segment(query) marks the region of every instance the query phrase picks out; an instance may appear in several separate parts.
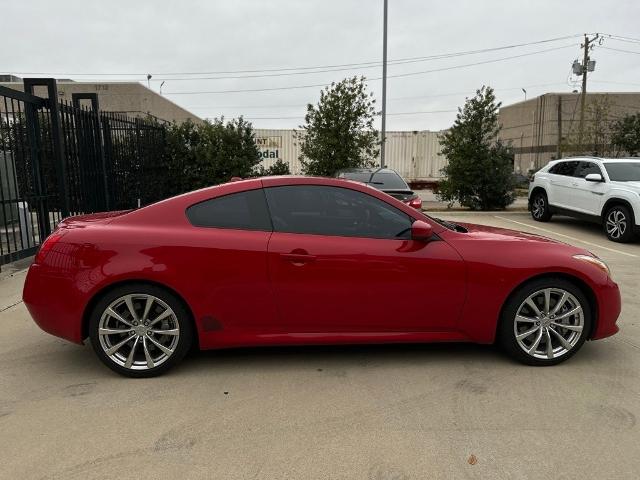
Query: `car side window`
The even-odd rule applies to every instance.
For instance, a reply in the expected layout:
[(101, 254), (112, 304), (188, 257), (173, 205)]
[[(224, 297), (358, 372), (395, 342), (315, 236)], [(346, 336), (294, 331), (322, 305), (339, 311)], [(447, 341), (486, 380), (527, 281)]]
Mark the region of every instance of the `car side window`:
[(191, 224), (200, 227), (210, 227), (232, 229), (271, 231), (272, 227), (263, 189), (255, 189), (221, 196), (195, 204), (187, 208), (186, 214)]
[(563, 161), (565, 162), (560, 162), (553, 166), (549, 171), (549, 173), (554, 174), (568, 176), (573, 176), (579, 163), (578, 161)]
[(602, 175), (600, 167), (596, 164), (592, 162), (584, 161), (580, 161), (579, 164), (574, 173), (574, 176), (580, 178), (585, 178), (589, 174), (595, 173)]
[(296, 185), (266, 188), (265, 192), (275, 231), (293, 233), (390, 239), (410, 239), (412, 218), (400, 210), (368, 194), (345, 188), (315, 185)]

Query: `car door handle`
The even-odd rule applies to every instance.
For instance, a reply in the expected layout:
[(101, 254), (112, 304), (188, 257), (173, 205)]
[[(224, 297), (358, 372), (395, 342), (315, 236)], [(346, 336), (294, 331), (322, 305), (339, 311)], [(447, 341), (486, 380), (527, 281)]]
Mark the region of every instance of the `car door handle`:
[(283, 260), (288, 261), (294, 264), (300, 265), (312, 262), (316, 260), (316, 256), (305, 253), (282, 253), (280, 255)]
[(572, 183), (571, 185), (574, 187), (578, 187), (579, 184), (577, 183)]

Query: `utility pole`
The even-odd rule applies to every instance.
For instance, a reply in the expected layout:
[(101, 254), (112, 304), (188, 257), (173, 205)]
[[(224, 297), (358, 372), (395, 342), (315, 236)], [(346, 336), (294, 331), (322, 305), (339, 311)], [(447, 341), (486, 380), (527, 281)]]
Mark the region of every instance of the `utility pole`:
[(388, 0), (384, 0), (383, 27), (383, 65), (382, 88), (381, 137), (380, 164), (381, 169), (385, 167), (385, 155), (386, 133), (386, 93), (387, 71), (387, 22)]
[(584, 122), (587, 88), (587, 81), (588, 71), (593, 71), (595, 65), (590, 63), (589, 51), (593, 46), (594, 41), (599, 38), (599, 34), (596, 34), (593, 39), (589, 39), (587, 34), (584, 35), (584, 44), (581, 45), (584, 50), (583, 56), (583, 60), (581, 68), (582, 80), (581, 102), (580, 111), (579, 130), (578, 145), (581, 151), (583, 146)]

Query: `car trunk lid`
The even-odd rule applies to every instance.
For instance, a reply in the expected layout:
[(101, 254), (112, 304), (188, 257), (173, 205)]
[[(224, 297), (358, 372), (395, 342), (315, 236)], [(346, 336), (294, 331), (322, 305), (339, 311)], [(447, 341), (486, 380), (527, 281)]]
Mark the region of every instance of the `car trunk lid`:
[(107, 223), (117, 217), (125, 214), (133, 210), (124, 210), (104, 212), (72, 216), (64, 219), (58, 224), (58, 228), (66, 228), (96, 223)]
[(415, 193), (413, 191), (401, 190), (382, 190), (382, 191), (403, 202), (405, 202), (415, 197)]

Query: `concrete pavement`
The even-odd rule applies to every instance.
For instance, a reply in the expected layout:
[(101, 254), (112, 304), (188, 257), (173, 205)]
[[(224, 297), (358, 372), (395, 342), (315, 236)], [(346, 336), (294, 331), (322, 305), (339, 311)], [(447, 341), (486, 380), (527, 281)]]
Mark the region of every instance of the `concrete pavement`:
[(517, 365), (490, 346), (467, 345), (386, 346), (241, 350), (201, 353), (186, 359), (182, 365), (161, 378), (137, 380), (121, 378), (102, 366), (88, 347), (76, 346), (43, 333), (33, 324), (19, 298), (24, 271), (0, 281), (0, 479), (178, 478), (228, 479), (510, 479), (637, 478), (640, 471), (640, 300), (637, 295), (640, 266), (640, 244), (620, 245), (608, 242), (598, 228), (560, 217), (547, 224), (534, 223), (526, 213), (481, 214), (457, 212), (439, 215), (449, 219), (527, 230), (588, 248), (608, 262), (624, 296), (619, 335), (588, 344), (569, 362), (549, 369)]

